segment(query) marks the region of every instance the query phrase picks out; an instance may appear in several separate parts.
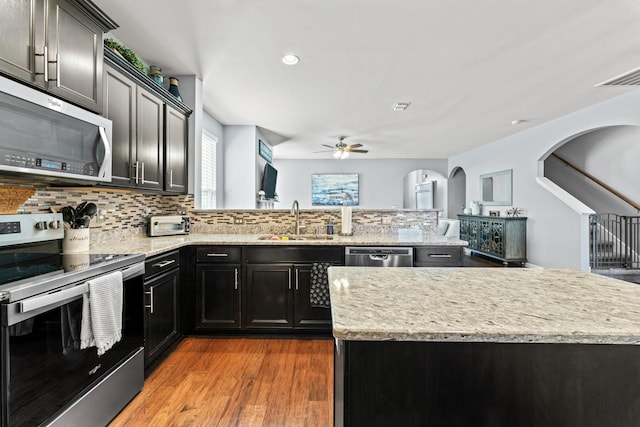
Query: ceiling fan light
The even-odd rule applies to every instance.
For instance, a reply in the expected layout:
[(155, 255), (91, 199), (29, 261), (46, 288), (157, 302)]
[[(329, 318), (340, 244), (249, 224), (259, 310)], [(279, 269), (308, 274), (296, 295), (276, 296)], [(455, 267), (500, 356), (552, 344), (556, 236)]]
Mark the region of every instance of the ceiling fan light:
[(333, 156), (334, 158), (339, 159), (341, 158), (341, 153), (342, 155), (341, 151), (334, 151)]
[(342, 151), (341, 154), (340, 159), (347, 159), (345, 158), (349, 157), (349, 154), (351, 154), (347, 151)]

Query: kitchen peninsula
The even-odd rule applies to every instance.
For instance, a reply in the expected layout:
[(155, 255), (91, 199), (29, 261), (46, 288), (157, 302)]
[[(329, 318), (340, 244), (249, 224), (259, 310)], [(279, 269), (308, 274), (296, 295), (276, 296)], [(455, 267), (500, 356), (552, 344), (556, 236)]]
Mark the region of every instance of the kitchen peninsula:
[[(421, 236), (417, 239), (401, 233), (357, 234), (353, 236), (340, 236), (320, 234), (303, 234), (297, 235), (192, 233), (188, 235), (153, 237), (142, 237), (108, 241), (93, 239), (90, 250), (94, 253), (140, 253), (146, 255), (144, 281), (145, 305), (145, 366), (149, 370), (171, 351), (171, 347), (185, 334), (203, 335), (220, 334), (284, 334), (292, 336), (306, 335), (329, 337), (331, 333), (331, 315), (326, 284), (326, 270), (329, 265), (345, 265), (347, 248), (354, 246), (383, 251), (387, 248), (396, 248), (407, 255), (415, 253), (414, 263), (457, 266), (462, 264), (462, 249), (467, 243), (458, 239), (432, 235)], [(70, 262), (81, 265), (90, 261), (89, 253), (70, 255)], [(386, 254), (375, 259), (385, 262)]]
[(192, 245), (266, 246), (274, 247), (279, 246), (399, 246), (426, 247), (441, 247), (462, 248), (467, 246), (468, 242), (458, 239), (432, 235), (426, 235), (419, 239), (398, 237), (395, 233), (363, 234), (358, 234), (351, 236), (329, 235), (294, 235), (287, 234), (288, 240), (270, 240), (270, 235), (246, 234), (226, 234), (193, 233), (184, 236), (142, 237), (122, 240), (92, 241), (91, 252), (96, 253), (144, 253), (147, 257)]
[(552, 425), (599, 426), (606, 425), (627, 426), (636, 425), (640, 419), (640, 289), (638, 285), (574, 270), (547, 269), (401, 268), (331, 267), (329, 271), (335, 349), (335, 425), (461, 425), (522, 426)]

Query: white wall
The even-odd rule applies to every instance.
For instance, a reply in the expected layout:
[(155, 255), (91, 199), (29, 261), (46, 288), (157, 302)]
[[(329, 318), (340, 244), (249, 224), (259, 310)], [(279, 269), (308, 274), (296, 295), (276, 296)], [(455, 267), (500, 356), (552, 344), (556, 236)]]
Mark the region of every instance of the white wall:
[[(599, 130), (582, 135), (569, 142), (558, 149), (556, 153), (566, 160), (585, 171), (636, 203), (640, 203), (640, 188), (638, 184), (637, 163), (640, 158), (640, 127), (619, 126)], [(638, 215), (638, 211), (633, 207), (554, 157), (549, 157), (545, 162), (545, 175), (582, 201), (598, 213), (615, 213), (621, 215)]]
[(640, 91), (634, 91), (505, 138), (488, 145), (453, 157), (449, 159), (449, 171), (459, 166), (465, 170), (467, 178), (467, 200), (479, 200), (479, 175), (486, 173), (513, 168), (513, 206), (524, 208), (529, 219), (527, 229), (528, 236), (527, 253), (530, 263), (548, 267), (568, 267), (588, 270), (588, 214), (593, 211), (543, 177), (543, 168), (539, 162), (559, 146), (581, 134), (610, 126), (625, 125), (640, 125)]
[[(431, 169), (447, 177), (447, 159), (391, 159), (387, 160), (373, 159), (348, 159), (342, 160), (328, 159), (324, 160), (296, 160), (274, 159), (273, 164), (278, 171), (277, 192), (281, 201), (275, 208), (287, 209), (292, 205), (294, 200), (298, 200), (301, 208), (307, 209), (312, 208), (311, 201), (311, 175), (315, 173), (358, 173), (360, 189), (360, 208), (384, 209), (403, 206), (403, 177), (415, 169)], [(446, 198), (441, 208), (446, 209)], [(446, 195), (445, 188), (442, 193)]]
[[(223, 127), (215, 118), (205, 111), (203, 117), (202, 129), (207, 131), (216, 137), (218, 140), (216, 148), (216, 187), (217, 185), (216, 203), (218, 208), (224, 206), (224, 158), (225, 148)], [(189, 163), (196, 166), (194, 168), (198, 171), (197, 176), (197, 188), (200, 188), (200, 161), (201, 157), (200, 152), (200, 142), (201, 138), (198, 138), (196, 144), (197, 144), (195, 158), (196, 163)], [(199, 200), (200, 194), (195, 194), (195, 200)], [(196, 206), (200, 206), (200, 204), (196, 202)]]
[(256, 181), (256, 127), (251, 125), (224, 126), (224, 139), (225, 143), (224, 154), (224, 207), (230, 209), (250, 209), (255, 207), (256, 193), (255, 189)]
[[(196, 152), (200, 152), (198, 146), (202, 132), (203, 114), (202, 80), (194, 75), (185, 75), (183, 76), (176, 76), (179, 80), (179, 91), (184, 103), (190, 107), (193, 111), (188, 120), (188, 132), (187, 165), (195, 165)], [(199, 181), (199, 168), (187, 167), (188, 183), (188, 193), (193, 194), (195, 190), (195, 183)], [(168, 78), (165, 78), (165, 87), (168, 87)]]

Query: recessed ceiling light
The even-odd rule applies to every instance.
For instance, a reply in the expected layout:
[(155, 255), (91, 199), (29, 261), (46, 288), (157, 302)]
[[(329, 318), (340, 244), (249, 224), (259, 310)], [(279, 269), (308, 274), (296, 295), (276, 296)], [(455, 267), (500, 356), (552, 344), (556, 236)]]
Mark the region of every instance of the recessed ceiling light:
[(398, 102), (400, 103), (395, 103), (392, 108), (392, 111), (403, 111), (407, 109), (410, 104), (411, 103), (402, 102)]
[(298, 63), (299, 61), (299, 57), (294, 54), (287, 54), (282, 57), (282, 62), (287, 65), (294, 65)]

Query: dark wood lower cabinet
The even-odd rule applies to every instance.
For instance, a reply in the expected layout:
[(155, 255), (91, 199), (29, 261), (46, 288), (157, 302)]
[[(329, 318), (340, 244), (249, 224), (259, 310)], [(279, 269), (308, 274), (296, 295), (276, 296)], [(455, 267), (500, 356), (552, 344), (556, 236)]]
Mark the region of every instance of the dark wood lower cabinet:
[(243, 325), (248, 330), (263, 330), (322, 333), (327, 334), (331, 332), (331, 314), (329, 306), (315, 306), (311, 300), (311, 272), (314, 264), (344, 265), (344, 247), (289, 246), (287, 247), (256, 247), (246, 248), (245, 261), (246, 274), (243, 309)]
[(263, 329), (267, 328), (282, 329), (321, 330), (329, 332), (331, 328), (331, 315), (329, 306), (325, 307), (314, 306), (311, 301), (311, 274), (313, 263), (308, 264), (260, 264), (248, 265), (246, 269), (247, 273), (245, 300), (245, 313), (244, 324), (247, 329)]
[(179, 315), (179, 288), (180, 282), (179, 257), (178, 252), (172, 252), (147, 260), (145, 268), (147, 272), (144, 283), (145, 299), (145, 368), (149, 367), (180, 338)]
[(312, 304), (311, 297), (311, 290), (312, 282), (311, 275), (313, 264), (296, 264), (294, 267), (294, 286), (295, 290), (294, 303), (294, 327), (304, 329), (315, 329), (331, 331), (331, 314), (330, 307), (319, 306)]
[(196, 328), (200, 330), (221, 329), (239, 329), (241, 325), (240, 296), (239, 282), (240, 264), (199, 264), (196, 268), (196, 286), (197, 316)]
[(244, 324), (247, 329), (254, 329), (275, 328), (280, 329), (285, 328), (289, 329), (293, 327), (292, 267), (288, 265), (269, 265), (257, 264), (255, 265), (247, 265), (246, 270), (245, 309)]
[(640, 346), (632, 345), (456, 343), (339, 341), (335, 354), (335, 426), (388, 426), (392, 425), (415, 426), (608, 426), (628, 427), (640, 425)]

